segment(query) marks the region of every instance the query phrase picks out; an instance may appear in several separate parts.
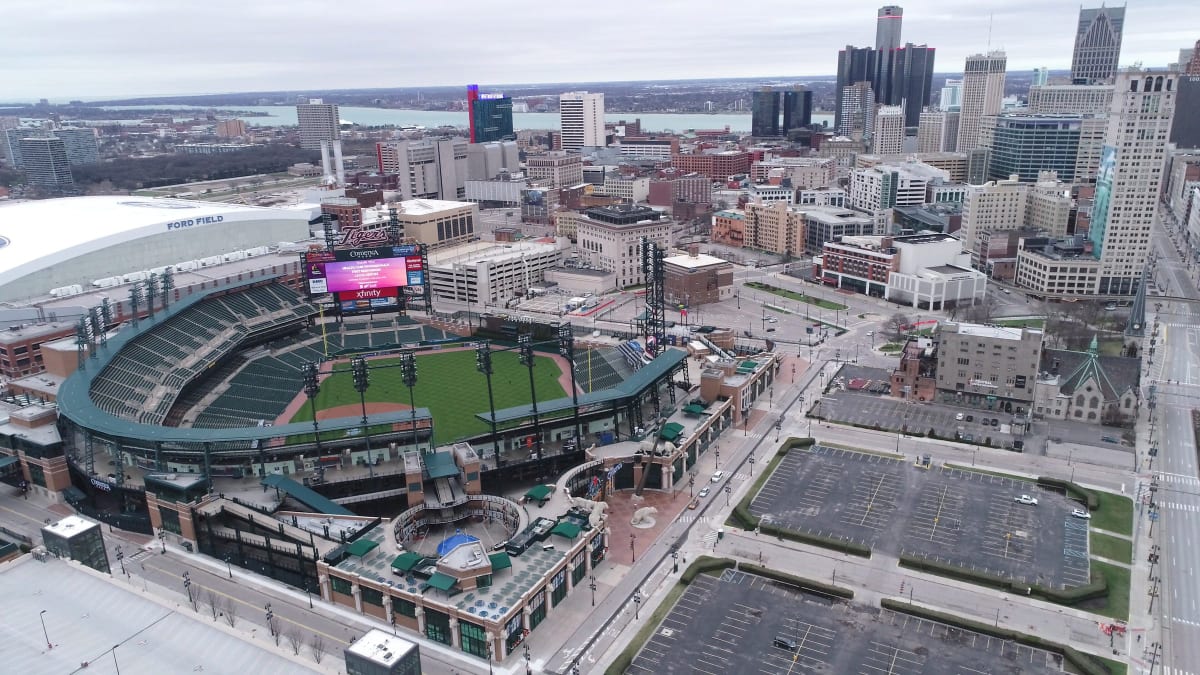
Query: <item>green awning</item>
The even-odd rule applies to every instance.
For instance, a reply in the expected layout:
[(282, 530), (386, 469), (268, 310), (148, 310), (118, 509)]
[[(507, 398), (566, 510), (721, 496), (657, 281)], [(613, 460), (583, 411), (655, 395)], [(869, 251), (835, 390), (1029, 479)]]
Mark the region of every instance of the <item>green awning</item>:
[(704, 414), (706, 410), (704, 406), (697, 404), (690, 404), (681, 409), (685, 414), (698, 416)]
[(668, 423), (660, 430), (659, 437), (664, 440), (673, 442), (679, 438), (684, 430), (683, 424), (675, 423)]
[(0, 456), (0, 469), (2, 469), (14, 464), (15, 464), (19, 461), (18, 457), (14, 456)]
[(430, 453), (423, 456), (430, 479), (445, 478), (451, 477), (459, 475), (460, 470), (454, 461), (453, 455), (447, 451)]
[(552, 492), (552, 489), (546, 485), (537, 485), (528, 490), (525, 496), (530, 499), (538, 501), (542, 501), (548, 498)]
[(551, 530), (551, 534), (555, 534), (574, 541), (579, 535), (582, 529), (577, 525), (567, 521), (561, 521)]
[(351, 544), (347, 550), (351, 555), (362, 557), (380, 545), (375, 541), (364, 539), (359, 539)]
[(417, 566), (424, 557), (414, 552), (409, 551), (399, 555), (391, 562), (391, 567), (403, 572), (409, 572)]
[(444, 592), (447, 592), (457, 584), (457, 579), (439, 572), (435, 572), (428, 581), (428, 585)]
[(488, 555), (492, 566), (492, 573), (512, 567), (512, 563), (510, 558), (507, 553), (502, 552)]

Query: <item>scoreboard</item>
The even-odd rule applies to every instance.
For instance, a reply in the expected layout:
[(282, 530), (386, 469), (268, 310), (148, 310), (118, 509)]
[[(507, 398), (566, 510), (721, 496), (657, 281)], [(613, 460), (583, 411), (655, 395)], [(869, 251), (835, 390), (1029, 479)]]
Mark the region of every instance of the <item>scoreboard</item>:
[(422, 253), (417, 246), (406, 245), (359, 249), (310, 252), (304, 255), (305, 277), (309, 293), (313, 296), (331, 294), (340, 311), (346, 314), (395, 310), (400, 309), (402, 297), (424, 296), (425, 276)]

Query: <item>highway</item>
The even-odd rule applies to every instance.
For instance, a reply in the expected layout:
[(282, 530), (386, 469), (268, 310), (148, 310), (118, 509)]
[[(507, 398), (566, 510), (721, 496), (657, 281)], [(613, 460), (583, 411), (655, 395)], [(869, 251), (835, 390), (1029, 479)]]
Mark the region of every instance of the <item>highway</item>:
[[(1200, 548), (1200, 480), (1197, 476), (1197, 449), (1191, 416), (1200, 395), (1200, 305), (1177, 301), (1163, 304), (1157, 313), (1158, 335), (1145, 386), (1156, 386), (1155, 429), (1159, 453), (1154, 459), (1153, 476), (1158, 486), (1154, 498), (1157, 505), (1158, 522), (1143, 522), (1141, 526), (1155, 525), (1153, 543), (1160, 547), (1160, 566), (1151, 570), (1161, 578), (1156, 618), (1161, 621), (1164, 673), (1200, 673), (1200, 581), (1196, 574), (1197, 552)], [(1200, 296), (1165, 228), (1158, 228), (1152, 241), (1158, 250), (1157, 278), (1171, 296), (1200, 300)], [(1148, 313), (1154, 309), (1153, 298), (1148, 298)]]

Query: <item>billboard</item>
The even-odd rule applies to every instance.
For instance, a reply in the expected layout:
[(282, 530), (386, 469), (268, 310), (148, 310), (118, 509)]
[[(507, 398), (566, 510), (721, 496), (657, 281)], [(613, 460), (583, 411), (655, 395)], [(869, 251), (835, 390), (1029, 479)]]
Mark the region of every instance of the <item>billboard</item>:
[(421, 252), (417, 246), (408, 245), (360, 249), (309, 252), (304, 258), (306, 284), (311, 295), (333, 294), (335, 305), (344, 313), (373, 312), (395, 310), (401, 305), (400, 297), (413, 295), (412, 289), (424, 290), (425, 276)]

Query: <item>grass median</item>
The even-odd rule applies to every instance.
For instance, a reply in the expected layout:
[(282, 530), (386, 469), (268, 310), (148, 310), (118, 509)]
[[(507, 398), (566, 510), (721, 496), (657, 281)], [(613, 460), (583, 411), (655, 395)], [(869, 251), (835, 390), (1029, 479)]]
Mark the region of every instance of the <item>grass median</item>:
[(809, 304), (826, 309), (838, 311), (843, 311), (847, 309), (847, 306), (805, 294), (778, 287), (773, 285), (760, 282), (746, 282), (745, 286), (757, 290), (761, 290), (780, 297)]

